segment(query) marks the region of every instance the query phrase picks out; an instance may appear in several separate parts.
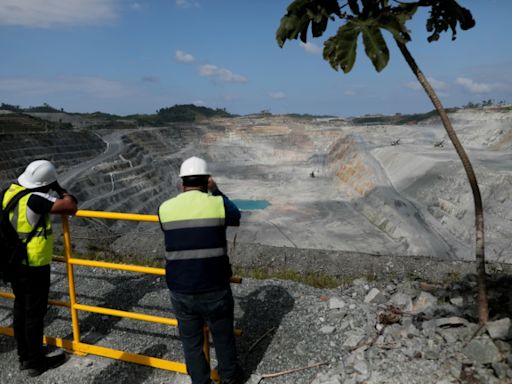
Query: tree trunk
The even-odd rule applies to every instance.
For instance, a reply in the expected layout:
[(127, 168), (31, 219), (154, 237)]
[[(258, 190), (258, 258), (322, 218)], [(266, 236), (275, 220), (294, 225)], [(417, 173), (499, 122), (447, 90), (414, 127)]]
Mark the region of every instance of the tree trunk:
[(478, 293), (479, 321), (480, 325), (484, 325), (488, 320), (488, 302), (486, 286), (485, 258), (484, 235), (484, 216), (481, 195), (474, 170), (468, 157), (453, 128), (446, 112), (435, 92), (426, 78), (419, 68), (405, 44), (395, 40), (401, 52), (420, 83), (431, 100), (442, 121), (444, 127), (462, 163), (472, 190), (474, 200), (475, 214), (475, 220), (476, 256), (478, 280)]

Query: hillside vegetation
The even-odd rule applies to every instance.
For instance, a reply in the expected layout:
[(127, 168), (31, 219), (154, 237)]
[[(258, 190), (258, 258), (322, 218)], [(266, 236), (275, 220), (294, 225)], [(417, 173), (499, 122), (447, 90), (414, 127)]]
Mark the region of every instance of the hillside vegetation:
[[(228, 112), (224, 108), (212, 108), (190, 104), (184, 104), (161, 108), (154, 114), (135, 114), (124, 116), (97, 111), (90, 113), (67, 112), (62, 108), (55, 108), (46, 103), (40, 106), (31, 106), (26, 108), (6, 103), (0, 103), (0, 129), (4, 131), (34, 129), (32, 130), (79, 127), (85, 126), (104, 129), (114, 129), (135, 128), (139, 126), (164, 126), (170, 123), (188, 122), (193, 123), (215, 118), (228, 118), (239, 116)], [(366, 115), (349, 118), (350, 122), (356, 125), (413, 125), (437, 117), (436, 110), (423, 113), (404, 114), (398, 113), (391, 115)], [(503, 112), (511, 111), (512, 106), (502, 102), (498, 103), (488, 100), (481, 103), (475, 103), (471, 102), (461, 107), (448, 108), (446, 112), (453, 113), (459, 110), (469, 110), (482, 109)], [(292, 113), (283, 115), (291, 118), (304, 120), (337, 118), (335, 116)], [(272, 117), (272, 112), (264, 110), (259, 113), (251, 115), (257, 117)]]
[(0, 111), (4, 111), (2, 118), (1, 127), (7, 127), (17, 129), (23, 129), (30, 126), (37, 128), (41, 126), (44, 128), (53, 128), (56, 126), (51, 123), (46, 123), (36, 120), (31, 123), (31, 119), (34, 119), (33, 114), (39, 115), (46, 114), (45, 118), (51, 121), (61, 123), (56, 127), (61, 127), (63, 118), (62, 114), (85, 120), (91, 121), (93, 126), (100, 128), (120, 129), (125, 128), (133, 128), (136, 126), (163, 126), (169, 123), (180, 122), (196, 122), (207, 119), (217, 117), (225, 118), (234, 116), (225, 110), (220, 108), (214, 109), (207, 107), (190, 104), (176, 105), (159, 109), (155, 114), (135, 114), (122, 117), (118, 115), (101, 112), (87, 113), (67, 113), (61, 108), (60, 110), (45, 103), (41, 106), (22, 108), (16, 105), (1, 103), (0, 107)]
[(10, 133), (22, 131), (24, 132), (31, 131), (29, 132), (38, 131), (45, 131), (51, 129), (63, 129), (72, 128), (72, 124), (59, 121), (50, 121), (26, 114), (22, 113), (15, 112), (7, 114), (0, 114), (0, 133)]

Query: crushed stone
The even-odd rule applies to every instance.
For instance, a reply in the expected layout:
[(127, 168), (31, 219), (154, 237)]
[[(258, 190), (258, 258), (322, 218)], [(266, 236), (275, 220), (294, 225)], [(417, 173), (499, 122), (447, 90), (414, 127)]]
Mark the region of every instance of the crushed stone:
[[(495, 329), (479, 332), (473, 275), (455, 283), (429, 284), (418, 281), (368, 281), (359, 278), (349, 285), (332, 289), (319, 289), (291, 281), (243, 279), (242, 284), (233, 284), (236, 325), (244, 333), (237, 339), (240, 360), (246, 372), (246, 383), (330, 384), (335, 383), (387, 383), (434, 384), (468, 382), (470, 376), (475, 383), (512, 383), (512, 364), (510, 330), (511, 304), (507, 290), (510, 285), (509, 277), (493, 277), (489, 285), (491, 321), (501, 326), (497, 339)], [(75, 267), (78, 302), (124, 310), (173, 317), (168, 292), (163, 278), (95, 268)], [(79, 312), (81, 341), (89, 343), (176, 361), (184, 361), (177, 329), (162, 325), (83, 312)], [(146, 384), (191, 383), (186, 375), (91, 355), (83, 356), (70, 355), (68, 363), (29, 381), (34, 384), (81, 383), (142, 383)], [(29, 380), (18, 368), (14, 339), (0, 334), (0, 383), (25, 383)], [(70, 316), (66, 308), (51, 307), (46, 317), (45, 335), (72, 339)], [(67, 281), (64, 266), (58, 264), (53, 268), (51, 298), (67, 301)], [(11, 326), (10, 300), (0, 299), (0, 326)], [(387, 297), (387, 301), (368, 301), (369, 292), (374, 297)], [(454, 298), (463, 298), (462, 304), (456, 306), (449, 303)], [(428, 297), (428, 305), (411, 308), (410, 303), (424, 303)], [(215, 354), (212, 350), (212, 362), (215, 366)], [(9, 290), (3, 285), (0, 290)]]

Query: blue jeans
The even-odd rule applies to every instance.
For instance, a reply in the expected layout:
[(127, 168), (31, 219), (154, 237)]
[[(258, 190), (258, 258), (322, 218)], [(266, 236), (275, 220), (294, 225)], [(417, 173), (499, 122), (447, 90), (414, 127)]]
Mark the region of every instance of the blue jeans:
[(241, 371), (238, 364), (234, 333), (234, 302), (230, 286), (222, 290), (197, 294), (186, 294), (171, 292), (171, 300), (178, 322), (178, 326), (183, 347), (187, 369), (193, 384), (211, 384), (210, 373), (210, 367), (204, 355), (203, 348), (204, 341), (203, 326), (207, 324), (212, 336), (218, 362), (219, 374), (222, 382), (229, 382)]

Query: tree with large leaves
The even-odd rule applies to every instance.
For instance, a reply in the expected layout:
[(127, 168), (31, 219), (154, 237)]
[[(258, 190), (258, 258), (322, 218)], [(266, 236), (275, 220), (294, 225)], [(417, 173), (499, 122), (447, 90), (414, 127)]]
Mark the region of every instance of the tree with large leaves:
[(323, 57), (337, 72), (340, 68), (344, 73), (350, 72), (355, 62), (359, 36), (361, 35), (366, 54), (378, 72), (385, 68), (389, 60), (389, 50), (382, 32), (386, 31), (390, 33), (393, 40), (416, 77), (432, 102), (463, 165), (474, 196), (476, 255), (478, 282), (479, 323), (484, 326), (488, 319), (488, 304), (486, 288), (484, 234), (484, 217), (481, 195), (473, 167), (451, 124), (448, 116), (436, 93), (419, 67), (407, 47), (407, 43), (411, 41), (411, 36), (406, 24), (415, 14), (419, 8), (426, 8), (430, 12), (425, 26), (429, 33), (428, 42), (437, 41), (442, 33), (451, 30), (453, 41), (456, 37), (457, 25), (464, 31), (471, 28), (476, 24), (470, 11), (458, 4), (456, 0), (430, 0), (404, 1), (382, 0), (346, 0), (341, 3), (337, 0), (295, 0), (288, 6), (286, 15), (282, 18), (276, 36), (279, 46), (283, 47), (286, 41), (299, 38), (306, 44), (310, 26), (313, 37), (321, 37), (326, 30), (329, 21), (342, 23), (336, 33), (324, 42)]

